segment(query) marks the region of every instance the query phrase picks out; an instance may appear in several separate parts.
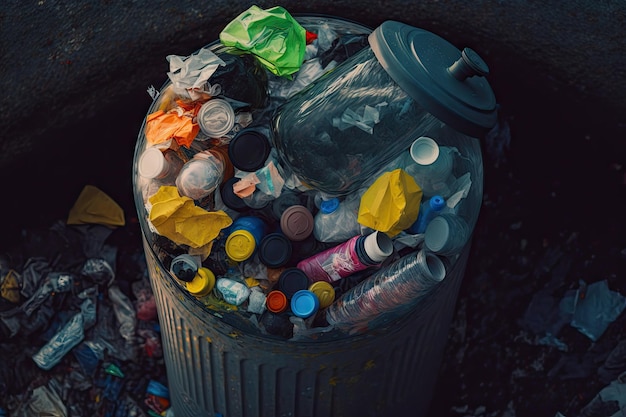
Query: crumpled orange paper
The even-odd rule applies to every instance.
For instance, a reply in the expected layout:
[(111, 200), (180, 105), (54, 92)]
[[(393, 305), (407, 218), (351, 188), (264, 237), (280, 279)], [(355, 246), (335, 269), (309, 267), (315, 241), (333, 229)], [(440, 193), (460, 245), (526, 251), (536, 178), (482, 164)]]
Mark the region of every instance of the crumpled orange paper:
[(81, 192), (78, 198), (69, 212), (68, 218), (66, 223), (69, 225), (92, 224), (99, 224), (111, 227), (124, 226), (125, 222), (123, 209), (110, 197), (105, 193), (96, 187), (91, 185), (86, 185)]
[(381, 175), (362, 195), (358, 215), (358, 222), (364, 226), (383, 232), (392, 237), (411, 226), (416, 221), (423, 193), (422, 190), (412, 177), (402, 169), (397, 169)]
[(145, 136), (148, 142), (153, 145), (164, 142), (172, 138), (180, 145), (189, 148), (199, 131), (199, 125), (193, 122), (193, 117), (197, 115), (200, 105), (191, 105), (177, 100), (178, 108), (167, 112), (160, 110), (150, 114), (146, 118)]
[(168, 238), (178, 244), (187, 245), (193, 248), (200, 248), (210, 244), (218, 235), (220, 230), (232, 224), (232, 219), (222, 210), (210, 212), (195, 205), (192, 199), (184, 196), (180, 196), (175, 186), (162, 186), (149, 200), (152, 206), (150, 210), (149, 219), (159, 234)]

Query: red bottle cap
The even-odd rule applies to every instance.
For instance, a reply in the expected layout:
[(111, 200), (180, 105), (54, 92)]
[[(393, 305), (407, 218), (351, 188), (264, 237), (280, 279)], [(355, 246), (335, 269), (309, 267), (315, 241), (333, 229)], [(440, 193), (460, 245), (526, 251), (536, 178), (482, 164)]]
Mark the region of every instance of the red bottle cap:
[(266, 306), (269, 311), (275, 313), (279, 313), (284, 311), (287, 307), (287, 299), (285, 294), (277, 290), (273, 290), (267, 295), (266, 302)]

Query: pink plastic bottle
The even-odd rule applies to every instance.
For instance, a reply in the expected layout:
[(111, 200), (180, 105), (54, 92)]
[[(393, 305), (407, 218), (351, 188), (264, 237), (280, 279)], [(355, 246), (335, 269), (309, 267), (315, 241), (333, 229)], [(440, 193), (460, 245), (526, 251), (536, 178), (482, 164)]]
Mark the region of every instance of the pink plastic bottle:
[(299, 269), (303, 270), (311, 282), (321, 281), (333, 282), (357, 272), (379, 264), (387, 258), (393, 252), (393, 245), (391, 239), (385, 234), (377, 231), (367, 236), (356, 235), (343, 243), (300, 261), (297, 265)]

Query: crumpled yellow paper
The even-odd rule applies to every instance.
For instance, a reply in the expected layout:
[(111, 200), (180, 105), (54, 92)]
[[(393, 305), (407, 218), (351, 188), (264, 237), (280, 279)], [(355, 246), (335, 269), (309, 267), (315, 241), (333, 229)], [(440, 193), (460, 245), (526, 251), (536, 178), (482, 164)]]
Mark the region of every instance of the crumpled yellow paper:
[[(149, 200), (152, 206), (150, 210), (149, 219), (152, 224), (160, 235), (164, 236), (178, 244), (187, 245), (193, 248), (202, 248), (212, 243), (222, 229), (232, 224), (232, 219), (222, 210), (210, 212), (195, 205), (192, 199), (184, 196), (180, 196), (175, 186), (162, 186)], [(208, 249), (210, 253), (210, 245)]]
[(123, 209), (110, 197), (105, 193), (96, 187), (91, 185), (86, 185), (81, 192), (78, 198), (69, 212), (68, 218), (66, 223), (69, 225), (92, 224), (99, 224), (111, 227), (124, 226), (125, 222)]
[(365, 192), (361, 198), (357, 220), (362, 225), (385, 233), (391, 237), (410, 227), (416, 220), (419, 212), (420, 204), (423, 194), (422, 190), (412, 177), (402, 169), (397, 169), (381, 175)]

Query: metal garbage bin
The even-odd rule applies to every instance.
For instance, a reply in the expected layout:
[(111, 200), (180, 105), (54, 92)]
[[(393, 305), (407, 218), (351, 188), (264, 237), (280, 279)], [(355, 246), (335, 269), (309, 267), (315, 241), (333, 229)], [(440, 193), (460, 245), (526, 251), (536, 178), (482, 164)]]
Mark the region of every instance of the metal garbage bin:
[[(384, 320), (376, 327), (363, 332), (326, 334), (303, 340), (283, 340), (263, 334), (255, 324), (235, 313), (208, 309), (182, 287), (180, 282), (169, 271), (160, 258), (159, 237), (151, 228), (146, 218), (146, 207), (137, 166), (138, 159), (146, 147), (145, 120), (137, 141), (133, 176), (136, 204), (143, 233), (143, 241), (150, 279), (157, 303), (171, 401), (175, 417), (304, 416), (392, 416), (401, 415), (422, 416), (427, 412), (441, 363), (458, 292), (462, 281), (470, 250), (471, 235), (461, 252), (447, 265), (446, 277), (422, 301), (392, 320)], [(461, 151), (466, 170), (471, 177), (471, 187), (464, 197), (461, 212), (472, 231), (478, 217), (482, 199), (483, 176), (480, 143), (476, 138), (461, 137), (453, 144)], [(334, 17), (308, 15), (295, 17), (301, 25), (312, 32), (321, 25), (329, 25), (340, 33), (368, 34), (372, 30), (357, 23)], [(147, 113), (157, 110), (156, 100)], [(209, 46), (214, 49), (221, 46), (216, 42)]]

